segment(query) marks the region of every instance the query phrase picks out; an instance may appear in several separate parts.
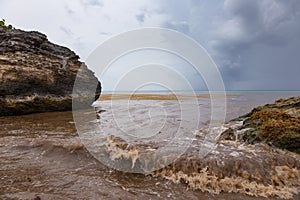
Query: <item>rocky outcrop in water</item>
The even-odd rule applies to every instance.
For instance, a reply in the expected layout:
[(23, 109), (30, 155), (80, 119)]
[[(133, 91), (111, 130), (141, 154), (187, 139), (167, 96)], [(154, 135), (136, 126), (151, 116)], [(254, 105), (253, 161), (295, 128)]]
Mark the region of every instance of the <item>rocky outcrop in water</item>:
[(272, 104), (269, 104), (255, 108), (249, 113), (236, 119), (232, 120), (232, 122), (241, 122), (241, 126), (230, 128), (222, 134), (222, 139), (236, 139), (252, 144), (263, 142), (268, 144), (282, 149), (286, 149), (300, 154), (300, 97), (294, 97), (286, 99), (281, 99)]
[[(94, 75), (94, 73), (88, 69), (86, 65), (79, 61), (79, 57), (72, 51), (67, 48), (49, 42), (45, 35), (35, 31), (24, 31), (16, 29), (0, 28), (0, 115), (18, 115), (39, 112), (72, 110), (72, 99), (73, 87), (76, 76), (79, 69), (83, 71), (78, 79), (87, 86), (82, 88), (83, 92), (88, 93), (86, 90), (90, 85), (96, 85), (91, 88), (98, 87), (92, 93), (99, 97), (101, 90), (101, 84)], [(81, 91), (76, 91), (78, 95)]]

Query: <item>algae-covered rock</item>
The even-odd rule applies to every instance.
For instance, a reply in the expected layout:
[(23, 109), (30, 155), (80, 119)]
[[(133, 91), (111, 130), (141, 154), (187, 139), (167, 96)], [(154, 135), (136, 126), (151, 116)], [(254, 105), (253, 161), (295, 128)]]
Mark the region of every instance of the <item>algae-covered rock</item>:
[[(249, 113), (245, 115), (233, 120), (243, 120), (243, 125), (230, 132), (236, 132), (236, 134), (243, 133), (238, 135), (238, 137), (241, 140), (251, 144), (259, 142), (265, 142), (271, 145), (273, 145), (282, 149), (286, 149), (300, 154), (300, 97), (294, 97), (286, 99), (280, 99), (276, 101), (272, 104), (269, 104), (255, 108)], [(222, 138), (229, 138), (229, 131), (225, 131), (222, 135)]]
[[(82, 91), (76, 91), (77, 94), (86, 93), (92, 93), (93, 96), (99, 97), (101, 90), (101, 84), (95, 76), (93, 72), (87, 68), (85, 64), (79, 61), (79, 56), (69, 49), (49, 42), (45, 35), (35, 31), (24, 31), (16, 29), (0, 28), (0, 115), (16, 115), (40, 112), (57, 111), (72, 110), (72, 104), (73, 86), (77, 75), (78, 69), (82, 70), (81, 76), (76, 78), (83, 84)], [(88, 84), (90, 88), (95, 88), (94, 91), (86, 91)], [(95, 85), (92, 87), (89, 85)]]

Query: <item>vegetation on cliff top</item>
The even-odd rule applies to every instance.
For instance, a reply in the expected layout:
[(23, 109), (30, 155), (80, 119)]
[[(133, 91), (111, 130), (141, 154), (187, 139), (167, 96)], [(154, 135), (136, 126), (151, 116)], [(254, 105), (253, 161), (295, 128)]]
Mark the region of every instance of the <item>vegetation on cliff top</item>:
[(3, 20), (0, 20), (0, 27), (10, 29), (14, 29), (14, 27), (13, 26), (9, 24), (10, 25), (6, 25), (5, 19), (1, 19)]

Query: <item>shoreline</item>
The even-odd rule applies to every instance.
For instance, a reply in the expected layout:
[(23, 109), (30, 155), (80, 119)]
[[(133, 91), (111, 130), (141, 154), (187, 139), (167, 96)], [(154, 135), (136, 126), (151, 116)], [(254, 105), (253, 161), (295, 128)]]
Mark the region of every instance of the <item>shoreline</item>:
[[(129, 195), (133, 198), (140, 197), (139, 193), (131, 194), (131, 191), (140, 191), (147, 188), (160, 194), (164, 197), (172, 190), (176, 195), (185, 194), (196, 198), (206, 197), (220, 199), (224, 198), (261, 199), (262, 196), (274, 199), (279, 197), (284, 198), (299, 198), (300, 191), (298, 186), (300, 162), (299, 155), (285, 150), (270, 146), (265, 143), (248, 144), (240, 141), (225, 139), (218, 142), (216, 150), (204, 159), (197, 157), (197, 148), (192, 148), (172, 164), (147, 176), (121, 172), (109, 168), (92, 157), (80, 140), (74, 126), (72, 111), (59, 113), (39, 113), (31, 115), (21, 116), (0, 117), (6, 129), (1, 130), (2, 135), (0, 148), (2, 148), (4, 161), (9, 164), (11, 170), (6, 169), (8, 164), (1, 164), (3, 175), (8, 177), (0, 181), (5, 188), (4, 192), (0, 193), (0, 197), (9, 197), (12, 193), (7, 180), (13, 182), (13, 187), (21, 191), (13, 197), (20, 197), (21, 192), (27, 191), (26, 195), (38, 195), (42, 198), (51, 197), (42, 191), (49, 188), (62, 198), (67, 194), (74, 198), (84, 198), (68, 187), (64, 188), (57, 187), (56, 182), (62, 185), (67, 184), (75, 188), (84, 187), (92, 178), (95, 182), (102, 184), (100, 189), (118, 191), (124, 195)], [(146, 186), (144, 181), (149, 181), (149, 185), (153, 185), (157, 182), (162, 185), (167, 183), (170, 188), (158, 189), (154, 186)], [(84, 195), (88, 195), (98, 192), (95, 190), (83, 190)], [(106, 182), (103, 176), (110, 180), (110, 186), (105, 186)], [(124, 175), (131, 182), (127, 184), (123, 178)], [(49, 160), (56, 163), (56, 165), (49, 165)], [(202, 139), (200, 134), (198, 138), (200, 145)], [(143, 155), (138, 154), (139, 159), (143, 159)], [(22, 154), (17, 161), (13, 159)], [(233, 106), (235, 101), (229, 98)], [(242, 106), (245, 102), (238, 100)], [(43, 169), (35, 173), (35, 169)], [(157, 197), (150, 194), (149, 198)], [(69, 169), (68, 173), (61, 172)], [(32, 160), (38, 156), (39, 160)], [(131, 183), (138, 184), (132, 187)], [(120, 189), (120, 186), (129, 190)], [(122, 149), (125, 156), (126, 150)], [(161, 98), (160, 95), (153, 98)], [(115, 175), (115, 179), (109, 179)], [(130, 158), (125, 161), (131, 162)], [(18, 177), (29, 177), (23, 179)], [(110, 151), (113, 157), (114, 152)]]

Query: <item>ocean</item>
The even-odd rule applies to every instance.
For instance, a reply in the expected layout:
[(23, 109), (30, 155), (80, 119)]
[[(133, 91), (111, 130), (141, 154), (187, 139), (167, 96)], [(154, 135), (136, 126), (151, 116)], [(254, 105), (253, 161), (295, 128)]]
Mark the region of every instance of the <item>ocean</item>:
[[(223, 141), (219, 143), (212, 141), (210, 137), (195, 137), (199, 129), (204, 130), (222, 122), (222, 117), (218, 116), (212, 120), (212, 105), (211, 96), (206, 92), (197, 92), (196, 97), (185, 91), (179, 97), (166, 92), (142, 91), (132, 96), (123, 91), (112, 95), (106, 91), (90, 110), (33, 114), (21, 116), (0, 117), (0, 199), (196, 199), (203, 200), (240, 199), (244, 200), (270, 198), (268, 199), (287, 198), (299, 199), (300, 188), (297, 184), (290, 181), (289, 177), (300, 177), (300, 172), (290, 166), (300, 166), (300, 161), (298, 155), (275, 149), (264, 144), (248, 145), (238, 142), (232, 143)], [(223, 118), (227, 121), (251, 111), (254, 107), (275, 101), (276, 99), (300, 95), (300, 91), (231, 91), (226, 94), (226, 107), (219, 107), (224, 105), (217, 96), (215, 108), (226, 113)], [(280, 176), (285, 176), (285, 180), (279, 183), (275, 181)], [(223, 129), (211, 129), (219, 132)]]

